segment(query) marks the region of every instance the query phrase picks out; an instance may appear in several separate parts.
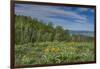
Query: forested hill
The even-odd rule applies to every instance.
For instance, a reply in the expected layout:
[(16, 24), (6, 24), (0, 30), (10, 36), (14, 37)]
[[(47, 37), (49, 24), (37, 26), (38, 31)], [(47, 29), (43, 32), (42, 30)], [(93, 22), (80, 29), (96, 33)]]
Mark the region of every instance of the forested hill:
[(54, 40), (59, 41), (65, 41), (66, 39), (66, 42), (69, 38), (69, 33), (67, 32), (65, 33), (63, 28), (61, 26), (57, 26), (54, 28), (52, 23), (51, 22), (47, 23), (48, 24), (41, 22), (43, 21), (39, 21), (36, 19), (32, 19), (31, 17), (21, 16), (15, 15), (15, 26), (16, 32), (15, 30), (15, 35), (17, 35), (16, 39), (16, 43), (32, 42), (37, 41), (37, 42), (40, 41), (56, 41)]
[(62, 26), (58, 26), (54, 27), (53, 26), (52, 22), (46, 23), (43, 22), (38, 20), (39, 19), (33, 19), (30, 17), (23, 16), (17, 15), (15, 15), (15, 37), (16, 35), (15, 40), (16, 44), (20, 44), (32, 42), (33, 43), (34, 42), (38, 42), (53, 41), (80, 41), (87, 40), (91, 40), (91, 38), (85, 37), (81, 38), (81, 36), (76, 35), (70, 36), (69, 32), (70, 31), (66, 30), (66, 33)]

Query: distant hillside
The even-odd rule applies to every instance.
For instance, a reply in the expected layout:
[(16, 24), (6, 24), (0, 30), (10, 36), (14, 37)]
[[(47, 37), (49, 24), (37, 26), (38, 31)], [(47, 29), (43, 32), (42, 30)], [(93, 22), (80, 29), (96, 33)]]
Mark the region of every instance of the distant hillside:
[(94, 36), (94, 32), (90, 31), (76, 31), (70, 30), (69, 32), (70, 34), (81, 35), (93, 37)]

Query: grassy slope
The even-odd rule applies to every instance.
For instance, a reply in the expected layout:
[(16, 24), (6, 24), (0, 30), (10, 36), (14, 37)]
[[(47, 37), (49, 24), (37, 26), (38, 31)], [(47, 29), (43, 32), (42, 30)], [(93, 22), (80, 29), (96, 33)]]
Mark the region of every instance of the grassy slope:
[[(46, 24), (41, 22), (36, 19), (33, 19), (29, 17), (21, 16), (15, 16), (15, 37), (16, 35), (15, 40), (15, 64), (21, 65), (26, 64), (46, 64), (63, 63), (77, 62), (84, 61), (90, 61), (94, 60), (94, 47), (93, 49), (94, 44), (92, 42), (92, 38), (87, 37), (79, 36), (74, 35), (70, 37), (69, 32), (65, 33), (63, 28), (58, 26), (58, 27), (55, 28), (51, 25), (53, 24), (46, 25)], [(78, 41), (76, 42), (72, 42), (73, 41)], [(69, 41), (71, 42), (67, 42), (68, 41)], [(72, 39), (73, 38), (75, 39)]]
[(94, 59), (94, 54), (93, 56), (94, 50), (93, 52), (94, 47), (93, 49), (93, 45), (92, 43), (80, 42), (82, 43), (76, 42), (67, 42), (69, 43), (65, 42), (39, 42), (41, 43), (36, 43), (32, 44), (32, 43), (22, 45), (18, 45), (14, 46), (16, 47), (15, 51), (16, 49), (16, 64), (21, 64), (19, 65), (24, 64), (47, 64), (62, 63), (67, 63), (74, 62), (78, 62), (82, 61), (82, 62), (86, 61), (84, 62), (89, 61), (93, 61)]

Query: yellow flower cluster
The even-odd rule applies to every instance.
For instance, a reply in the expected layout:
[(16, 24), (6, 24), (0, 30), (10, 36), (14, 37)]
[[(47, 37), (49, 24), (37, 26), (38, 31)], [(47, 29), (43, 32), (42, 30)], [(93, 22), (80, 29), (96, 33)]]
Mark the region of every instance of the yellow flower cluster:
[(58, 47), (55, 47), (51, 48), (45, 48), (44, 51), (45, 53), (50, 52), (58, 52), (60, 49)]
[(74, 46), (80, 44), (77, 42), (70, 42), (66, 44), (69, 46)]
[(47, 47), (45, 50), (44, 48), (44, 52), (49, 52), (49, 49)]
[(57, 47), (55, 48), (51, 48), (51, 51), (54, 52), (58, 52), (59, 50), (59, 48)]

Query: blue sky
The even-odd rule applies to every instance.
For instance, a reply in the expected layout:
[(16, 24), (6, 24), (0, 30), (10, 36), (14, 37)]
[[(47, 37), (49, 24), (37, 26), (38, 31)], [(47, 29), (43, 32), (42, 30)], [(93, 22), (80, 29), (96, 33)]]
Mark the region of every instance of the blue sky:
[(73, 30), (88, 31), (94, 31), (94, 10), (91, 8), (76, 7), (64, 6), (54, 6), (42, 5), (38, 5), (22, 4), (15, 4), (15, 14), (18, 15), (31, 16), (32, 18), (36, 18), (41, 21), (46, 22), (44, 23), (52, 22), (55, 28), (58, 24), (59, 25), (61, 26), (65, 29)]

